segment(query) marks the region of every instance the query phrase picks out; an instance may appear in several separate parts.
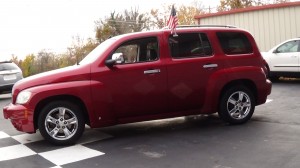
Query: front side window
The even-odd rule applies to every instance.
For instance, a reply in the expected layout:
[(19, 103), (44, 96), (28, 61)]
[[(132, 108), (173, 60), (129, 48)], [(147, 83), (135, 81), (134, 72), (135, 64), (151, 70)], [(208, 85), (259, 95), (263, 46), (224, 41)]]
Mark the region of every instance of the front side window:
[(212, 49), (208, 39), (207, 35), (203, 33), (183, 33), (176, 36), (170, 35), (169, 38), (169, 45), (171, 53), (172, 58), (178, 58), (197, 57), (204, 57), (211, 56), (212, 54)]
[(217, 36), (222, 48), (223, 52), (228, 55), (232, 55), (249, 54), (253, 52), (253, 50), (249, 40), (248, 39), (245, 34), (238, 32), (217, 32)]
[(276, 52), (278, 53), (282, 53), (295, 52), (299, 52), (298, 48), (300, 48), (299, 45), (299, 41), (295, 41), (297, 40), (293, 41), (290, 41), (283, 44), (277, 48)]
[(126, 63), (132, 63), (145, 62), (158, 60), (159, 53), (158, 44), (157, 38), (153, 37), (149, 37), (151, 38), (145, 38), (141, 39), (133, 40), (126, 42), (120, 46), (114, 51), (112, 55), (115, 54), (120, 54), (123, 56), (125, 65)]

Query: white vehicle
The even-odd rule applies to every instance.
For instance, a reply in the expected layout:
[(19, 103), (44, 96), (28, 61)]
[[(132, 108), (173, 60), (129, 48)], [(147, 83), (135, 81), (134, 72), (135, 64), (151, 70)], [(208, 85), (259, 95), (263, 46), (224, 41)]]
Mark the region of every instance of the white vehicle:
[(267, 68), (269, 72), (269, 75), (268, 73), (270, 79), (276, 80), (280, 77), (300, 77), (300, 38), (293, 38), (295, 39), (290, 39), (276, 46), (267, 52), (262, 52), (262, 57), (266, 60), (267, 64)]
[(0, 62), (0, 94), (9, 93), (11, 93), (13, 85), (18, 81), (22, 79), (23, 77), (21, 69), (14, 63), (10, 61), (2, 61), (4, 62)]

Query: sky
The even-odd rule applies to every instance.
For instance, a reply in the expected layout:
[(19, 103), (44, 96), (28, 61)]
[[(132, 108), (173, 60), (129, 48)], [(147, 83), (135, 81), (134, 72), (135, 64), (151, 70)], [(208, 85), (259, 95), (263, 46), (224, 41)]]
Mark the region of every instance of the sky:
[[(151, 9), (160, 7), (166, 4), (174, 4), (180, 6), (181, 4), (190, 5), (195, 0), (110, 0), (106, 1), (94, 0), (0, 0), (0, 60), (10, 60), (12, 54), (13, 55), (18, 56), (19, 59), (24, 59), (26, 55), (33, 53), (34, 54), (44, 49), (51, 52), (60, 53), (66, 51), (68, 47), (72, 44), (72, 37), (78, 36), (83, 39), (94, 38), (95, 34), (94, 29), (96, 20), (103, 19), (113, 11), (120, 12), (125, 11), (123, 10), (137, 7), (141, 13), (144, 12), (150, 12)], [(219, 0), (202, 0), (202, 5), (214, 7), (219, 4)]]

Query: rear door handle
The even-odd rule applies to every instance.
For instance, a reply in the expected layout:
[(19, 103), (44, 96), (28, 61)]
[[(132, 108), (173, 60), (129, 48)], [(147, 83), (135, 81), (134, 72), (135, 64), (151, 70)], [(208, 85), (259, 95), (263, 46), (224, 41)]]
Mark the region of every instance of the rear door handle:
[(160, 73), (160, 69), (152, 69), (150, 70), (146, 70), (145, 69), (144, 74), (151, 74)]
[(203, 68), (207, 69), (208, 68), (217, 68), (218, 66), (218, 64), (207, 64), (203, 65)]

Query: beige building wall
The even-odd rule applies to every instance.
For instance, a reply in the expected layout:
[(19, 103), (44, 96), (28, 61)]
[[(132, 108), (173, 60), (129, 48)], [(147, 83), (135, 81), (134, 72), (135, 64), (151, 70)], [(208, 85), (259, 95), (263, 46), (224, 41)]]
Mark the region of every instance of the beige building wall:
[(249, 11), (238, 13), (233, 13), (217, 16), (219, 15), (214, 16), (199, 18), (200, 25), (233, 25), (247, 30), (252, 33), (261, 51), (267, 51), (279, 43), (291, 38), (300, 37), (300, 5), (296, 6), (292, 6), (286, 7), (265, 9), (259, 10)]

